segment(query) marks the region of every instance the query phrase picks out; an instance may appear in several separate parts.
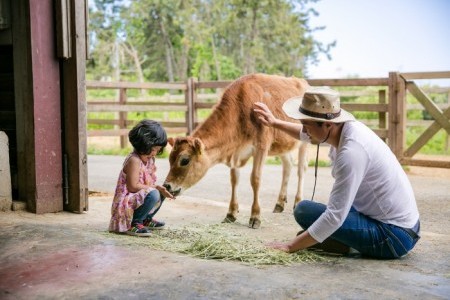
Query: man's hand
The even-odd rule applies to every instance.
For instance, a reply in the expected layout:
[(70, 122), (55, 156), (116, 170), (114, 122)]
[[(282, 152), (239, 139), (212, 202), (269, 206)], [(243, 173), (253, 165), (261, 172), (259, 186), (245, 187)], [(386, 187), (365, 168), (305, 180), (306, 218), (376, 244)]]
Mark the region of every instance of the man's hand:
[(281, 251), (289, 253), (290, 252), (288, 244), (282, 242), (274, 241), (269, 243), (268, 243), (265, 245), (269, 248), (271, 248), (277, 250), (281, 250)]
[(311, 236), (307, 230), (305, 230), (294, 238), (292, 241), (285, 243), (287, 242), (276, 242), (278, 241), (271, 242), (266, 244), (266, 246), (270, 248), (280, 250), (289, 253), (295, 252), (299, 250), (307, 248), (313, 245), (317, 244), (317, 241)]
[(254, 112), (255, 112), (258, 119), (265, 125), (271, 127), (273, 127), (275, 123), (277, 120), (270, 110), (267, 106), (267, 105), (261, 102), (255, 102), (254, 105)]

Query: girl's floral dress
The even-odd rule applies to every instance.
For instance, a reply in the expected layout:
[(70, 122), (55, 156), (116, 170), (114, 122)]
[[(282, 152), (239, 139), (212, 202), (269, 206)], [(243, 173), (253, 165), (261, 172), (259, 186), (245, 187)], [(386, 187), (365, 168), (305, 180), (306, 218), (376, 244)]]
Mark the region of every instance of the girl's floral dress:
[[(112, 216), (110, 221), (109, 230), (111, 232), (125, 232), (130, 228), (133, 217), (133, 211), (143, 204), (144, 200), (148, 193), (155, 189), (153, 186), (146, 189), (142, 189), (135, 193), (132, 193), (127, 190), (126, 181), (126, 175), (123, 170), (130, 157), (139, 155), (133, 152), (126, 157), (126, 158), (119, 176), (112, 205), (111, 212)], [(141, 160), (139, 174), (139, 183), (147, 185), (154, 186), (156, 182), (156, 172), (155, 159), (153, 158), (144, 164)]]

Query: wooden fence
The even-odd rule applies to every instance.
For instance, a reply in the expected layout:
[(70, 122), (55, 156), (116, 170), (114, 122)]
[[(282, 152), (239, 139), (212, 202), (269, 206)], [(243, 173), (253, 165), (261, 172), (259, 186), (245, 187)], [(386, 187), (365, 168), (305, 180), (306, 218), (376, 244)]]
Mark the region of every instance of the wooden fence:
[[(342, 101), (341, 107), (351, 112), (373, 112), (379, 114), (376, 122), (366, 120), (377, 135), (386, 141), (396, 156), (402, 164), (409, 165), (450, 168), (450, 160), (417, 159), (412, 157), (442, 128), (447, 132), (446, 144), (448, 148), (448, 136), (450, 132), (450, 88), (431, 89), (424, 91), (413, 81), (417, 79), (429, 79), (450, 78), (450, 72), (441, 72), (400, 73), (392, 72), (386, 78), (330, 79), (308, 79), (309, 85), (317, 86), (346, 87), (341, 92)], [(159, 120), (169, 133), (190, 134), (198, 124), (203, 121), (199, 115), (200, 110), (211, 109), (219, 99), (222, 90), (233, 81), (220, 81), (198, 82), (193, 78), (189, 78), (186, 83), (143, 83), (87, 81), (87, 89), (113, 89), (118, 91), (117, 100), (111, 99), (103, 99), (87, 100), (87, 106), (88, 112), (114, 112), (119, 114), (117, 119), (88, 118), (88, 124), (113, 125), (117, 129), (99, 130), (88, 130), (88, 136), (120, 136), (122, 148), (127, 144), (127, 136), (129, 128), (137, 122), (127, 118), (128, 112), (161, 112), (165, 114), (176, 111), (182, 113), (183, 119), (172, 120), (168, 118), (163, 118)], [(421, 121), (420, 124), (429, 124), (428, 128), (406, 149), (406, 126), (412, 122), (407, 119), (407, 110), (422, 110), (432, 117), (432, 121)], [(161, 96), (143, 96), (129, 97), (127, 90), (164, 90), (168, 92)], [(361, 103), (345, 100), (353, 98), (357, 100), (361, 97), (375, 95), (378, 99), (377, 103)], [(427, 93), (446, 94), (446, 103), (435, 104)], [(407, 104), (406, 97), (409, 92), (420, 104)], [(357, 87), (371, 87), (371, 91), (356, 91), (350, 89)]]

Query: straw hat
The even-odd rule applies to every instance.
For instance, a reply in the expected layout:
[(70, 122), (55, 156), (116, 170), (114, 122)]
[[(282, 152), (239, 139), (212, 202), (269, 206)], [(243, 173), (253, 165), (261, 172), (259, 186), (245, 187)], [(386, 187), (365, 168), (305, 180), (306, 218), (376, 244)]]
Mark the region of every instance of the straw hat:
[(338, 123), (355, 120), (354, 116), (350, 113), (340, 108), (340, 98), (338, 92), (329, 88), (323, 87), (312, 87), (307, 90), (302, 98), (299, 96), (288, 99), (283, 105), (283, 111), (290, 117), (294, 119), (305, 120), (311, 120)]

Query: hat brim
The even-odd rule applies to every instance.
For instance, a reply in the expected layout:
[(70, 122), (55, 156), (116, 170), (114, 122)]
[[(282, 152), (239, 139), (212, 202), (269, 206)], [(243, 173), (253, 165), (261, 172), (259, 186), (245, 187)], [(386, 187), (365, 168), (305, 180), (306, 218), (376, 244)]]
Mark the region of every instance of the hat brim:
[(303, 97), (298, 96), (289, 99), (285, 101), (282, 108), (286, 115), (293, 119), (302, 120), (312, 120), (326, 122), (340, 123), (348, 121), (354, 121), (355, 117), (350, 113), (341, 108), (341, 112), (339, 117), (332, 119), (318, 118), (309, 116), (304, 114), (299, 111), (299, 108), (302, 102)]

